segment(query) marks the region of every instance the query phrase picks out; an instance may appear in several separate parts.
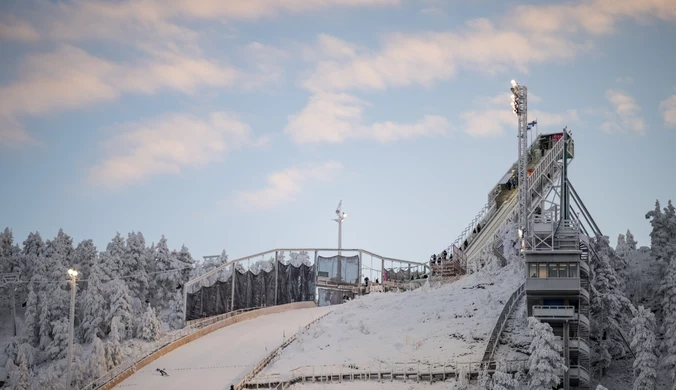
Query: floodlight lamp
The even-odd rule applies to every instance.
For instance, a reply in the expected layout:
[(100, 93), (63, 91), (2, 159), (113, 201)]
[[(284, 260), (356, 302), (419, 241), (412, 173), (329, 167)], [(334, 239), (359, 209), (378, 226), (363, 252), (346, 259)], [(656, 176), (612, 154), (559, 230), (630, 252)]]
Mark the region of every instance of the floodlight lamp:
[(514, 80), (512, 78), (511, 83), (512, 87), (514, 88), (518, 87), (518, 83)]
[(523, 239), (523, 231), (521, 229), (517, 229), (517, 234), (518, 232), (519, 239)]
[(70, 276), (72, 277), (76, 277), (78, 274), (78, 272), (76, 270), (70, 269), (67, 271)]
[(344, 220), (347, 216), (347, 213), (343, 212), (342, 217)]

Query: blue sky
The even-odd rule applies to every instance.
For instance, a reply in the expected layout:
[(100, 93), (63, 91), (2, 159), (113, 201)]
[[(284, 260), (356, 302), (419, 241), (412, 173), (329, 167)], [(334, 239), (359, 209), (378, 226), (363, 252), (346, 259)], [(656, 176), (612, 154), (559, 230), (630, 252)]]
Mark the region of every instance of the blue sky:
[(649, 225), (644, 216), (658, 198), (664, 202), (676, 194), (674, 175), (676, 135), (676, 7), (672, 0), (559, 2), (466, 2), (433, 0), (221, 1), (4, 1), (0, 7), (0, 188), (0, 223), (12, 228), (19, 242), (36, 229), (47, 239), (62, 228), (77, 241), (91, 237), (101, 250), (117, 232), (142, 231), (149, 242), (166, 235), (172, 248), (186, 243), (195, 257), (227, 251), (234, 258), (278, 247), (336, 247), (337, 231), (333, 210), (341, 198), (349, 215), (343, 230), (343, 247), (367, 249), (386, 256), (422, 261), (451, 243), (487, 201), (487, 193), (517, 158), (516, 121), (509, 104), (509, 81), (513, 78), (529, 87), (529, 118), (538, 120), (540, 132), (554, 132), (567, 125), (576, 139), (576, 155), (569, 176), (604, 233), (613, 239), (630, 227), (641, 245), (649, 245)]

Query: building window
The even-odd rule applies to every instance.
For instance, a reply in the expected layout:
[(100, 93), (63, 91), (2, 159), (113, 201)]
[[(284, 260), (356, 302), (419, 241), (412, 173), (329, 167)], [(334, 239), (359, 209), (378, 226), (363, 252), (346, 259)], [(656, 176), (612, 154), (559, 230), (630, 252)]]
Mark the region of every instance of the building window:
[(569, 277), (575, 278), (579, 277), (578, 274), (578, 264), (576, 263), (569, 263), (568, 267), (569, 273)]
[(557, 267), (557, 263), (549, 263), (548, 266), (548, 270), (549, 272), (548, 277), (550, 278), (554, 278), (558, 277)]
[(547, 264), (545, 263), (539, 263), (538, 266), (538, 278), (547, 278)]
[(538, 277), (537, 272), (537, 263), (530, 263), (529, 266), (529, 272), (530, 278), (536, 278)]
[(559, 270), (559, 277), (563, 278), (570, 277), (568, 273), (568, 264), (566, 263), (560, 263), (558, 264)]

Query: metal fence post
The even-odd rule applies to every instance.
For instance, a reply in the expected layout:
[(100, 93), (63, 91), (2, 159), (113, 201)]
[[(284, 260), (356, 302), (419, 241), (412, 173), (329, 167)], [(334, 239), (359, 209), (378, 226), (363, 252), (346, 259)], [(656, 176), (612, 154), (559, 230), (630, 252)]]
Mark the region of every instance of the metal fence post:
[(275, 251), (275, 264), (274, 268), (275, 272), (275, 299), (274, 304), (277, 305), (278, 303), (278, 274), (279, 256), (279, 251)]
[(231, 278), (232, 282), (231, 291), (231, 311), (234, 311), (234, 305), (235, 299), (234, 301), (235, 290), (236, 276), (236, 272), (235, 263), (233, 263), (232, 266)]

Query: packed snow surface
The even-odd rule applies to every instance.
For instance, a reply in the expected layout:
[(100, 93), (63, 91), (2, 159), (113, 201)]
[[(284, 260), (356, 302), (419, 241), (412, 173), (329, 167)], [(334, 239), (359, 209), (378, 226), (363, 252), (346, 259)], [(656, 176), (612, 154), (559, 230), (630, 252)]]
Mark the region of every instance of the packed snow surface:
[(419, 362), (443, 363), (450, 362), (477, 362), (481, 360), (490, 334), (505, 303), (523, 281), (523, 273), (515, 267), (507, 267), (495, 272), (484, 271), (466, 276), (455, 282), (437, 287), (424, 286), (417, 290), (400, 293), (374, 293), (338, 306), (331, 314), (309, 329), (296, 341), (287, 347), (280, 356), (262, 372), (261, 376), (276, 373), (286, 375), (293, 369), (304, 366), (337, 365), (353, 364), (360, 366), (388, 363)]
[[(336, 383), (335, 382), (327, 383), (314, 383), (296, 384), (289, 388), (292, 390), (350, 390), (354, 389), (367, 390), (447, 390), (460, 389), (461, 387), (456, 385), (455, 381), (428, 383), (430, 382), (422, 382), (418, 383), (410, 381), (405, 383), (400, 381), (390, 381), (388, 380), (381, 383), (373, 381), (360, 381)], [(462, 388), (466, 390), (470, 390), (479, 389), (479, 387), (472, 385)]]
[[(224, 389), (238, 380), (269, 353), (280, 345), (284, 339), (293, 335), (302, 327), (329, 311), (330, 307), (315, 308), (292, 310), (281, 313), (267, 315), (228, 326), (182, 346), (153, 362), (119, 384), (116, 388), (134, 387), (134, 389), (161, 389), (165, 390), (180, 389)], [(165, 369), (169, 376), (163, 377), (155, 370), (158, 368)]]

